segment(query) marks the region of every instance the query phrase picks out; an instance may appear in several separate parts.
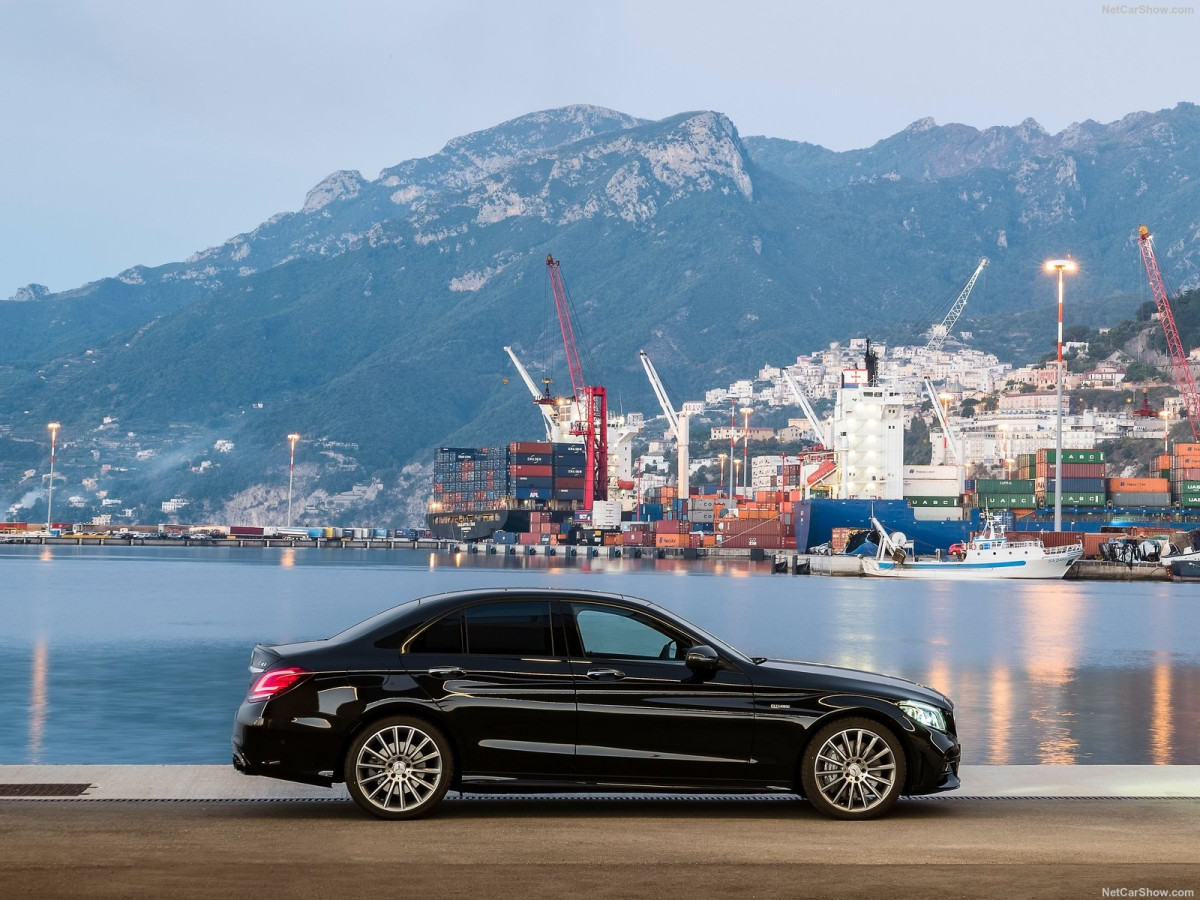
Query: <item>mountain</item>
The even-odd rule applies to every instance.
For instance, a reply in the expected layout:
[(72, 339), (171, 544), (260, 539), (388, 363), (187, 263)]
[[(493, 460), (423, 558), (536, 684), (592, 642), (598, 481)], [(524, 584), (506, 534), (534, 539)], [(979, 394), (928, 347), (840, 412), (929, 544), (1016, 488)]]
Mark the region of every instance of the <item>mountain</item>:
[[(868, 149), (842, 153), (762, 136), (742, 139), (728, 117), (706, 110), (652, 122), (587, 105), (540, 112), (450, 142), (438, 154), (385, 169), (375, 179), (337, 171), (311, 190), (302, 206), (177, 264), (138, 268), (55, 296), (30, 285), (0, 309), (0, 500), (28, 519), (43, 511), (45, 421), (63, 422), (54, 502), (74, 517), (132, 509), (141, 521), (156, 521), (161, 501), (183, 499), (185, 520), (280, 521), (286, 501), (288, 432), (298, 431), (296, 495), (301, 522), (411, 522), (426, 494), (432, 447), (537, 437), (541, 424), (502, 349), (511, 344), (530, 368), (569, 385), (545, 268), (548, 253), (561, 260), (591, 381), (608, 385), (611, 407), (654, 411), (635, 353), (646, 348), (674, 392), (684, 398), (858, 333), (887, 341), (939, 318), (982, 254), (993, 260), (962, 325), (1028, 359), (1053, 341), (1053, 289), (1039, 267), (1045, 257), (1070, 252), (1083, 262), (1071, 285), (1069, 313), (1088, 325), (1130, 313), (1104, 298), (1139, 290), (1134, 232), (1142, 220), (1162, 235), (1161, 265), (1181, 288), (1200, 282), (1194, 172), (1200, 171), (1200, 112), (1184, 103), (1170, 111), (1134, 114), (1108, 126), (1087, 122), (1051, 136), (1033, 122), (982, 131), (924, 120)], [(1016, 319), (1034, 321), (1031, 331), (1013, 333)]]

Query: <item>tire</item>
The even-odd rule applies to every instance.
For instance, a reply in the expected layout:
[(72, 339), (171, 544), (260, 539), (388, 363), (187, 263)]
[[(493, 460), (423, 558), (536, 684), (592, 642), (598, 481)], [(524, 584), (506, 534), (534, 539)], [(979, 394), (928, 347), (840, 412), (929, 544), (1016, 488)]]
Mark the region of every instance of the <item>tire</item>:
[(801, 781), (805, 796), (819, 812), (832, 818), (847, 820), (862, 820), (875, 818), (885, 814), (894, 806), (904, 786), (906, 775), (906, 761), (901, 743), (892, 730), (868, 718), (847, 718), (832, 722), (820, 729), (808, 744), (801, 760)]
[(454, 760), (450, 743), (439, 729), (421, 719), (398, 715), (371, 723), (353, 742), (346, 757), (344, 775), (350, 795), (363, 810), (379, 818), (395, 820), (416, 818), (425, 815), (441, 801), (454, 778)]

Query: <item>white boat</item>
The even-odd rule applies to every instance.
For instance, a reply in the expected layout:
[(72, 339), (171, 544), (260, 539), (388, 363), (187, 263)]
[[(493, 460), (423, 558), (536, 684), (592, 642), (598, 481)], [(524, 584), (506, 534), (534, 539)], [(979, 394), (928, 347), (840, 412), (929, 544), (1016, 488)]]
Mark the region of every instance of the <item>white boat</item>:
[(863, 573), (870, 576), (930, 579), (978, 580), (995, 579), (1062, 579), (1073, 563), (1084, 554), (1081, 542), (1062, 547), (1046, 548), (1041, 540), (1009, 541), (1002, 525), (997, 519), (988, 518), (985, 529), (952, 554), (918, 558), (912, 551), (912, 544), (902, 532), (890, 532), (873, 516), (872, 523), (880, 537), (878, 554), (874, 557), (862, 559)]

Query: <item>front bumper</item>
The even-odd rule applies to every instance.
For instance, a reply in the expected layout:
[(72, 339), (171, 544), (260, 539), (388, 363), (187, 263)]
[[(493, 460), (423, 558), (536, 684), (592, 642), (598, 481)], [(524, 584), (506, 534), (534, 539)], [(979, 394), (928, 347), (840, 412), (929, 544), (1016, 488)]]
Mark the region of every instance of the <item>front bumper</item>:
[(961, 786), (958, 775), (961, 756), (961, 746), (953, 734), (931, 730), (922, 729), (925, 733), (923, 740), (919, 740), (917, 752), (909, 755), (912, 765), (905, 794), (920, 795), (955, 790)]

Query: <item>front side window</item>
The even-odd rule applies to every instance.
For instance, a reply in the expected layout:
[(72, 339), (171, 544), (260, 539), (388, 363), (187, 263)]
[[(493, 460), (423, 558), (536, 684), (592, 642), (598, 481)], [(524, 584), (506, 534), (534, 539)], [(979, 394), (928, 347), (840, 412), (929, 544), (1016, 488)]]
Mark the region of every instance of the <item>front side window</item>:
[(554, 655), (549, 601), (505, 601), (470, 607), (465, 611), (467, 644), (467, 652), (471, 654), (531, 656), (545, 657)]
[(637, 611), (573, 604), (572, 608), (585, 655), (591, 657), (678, 660), (683, 659), (692, 643), (683, 636)]

